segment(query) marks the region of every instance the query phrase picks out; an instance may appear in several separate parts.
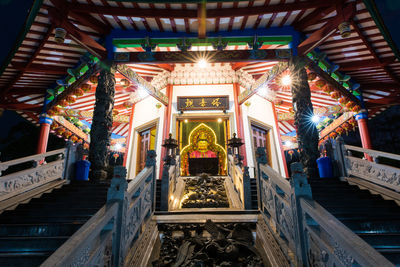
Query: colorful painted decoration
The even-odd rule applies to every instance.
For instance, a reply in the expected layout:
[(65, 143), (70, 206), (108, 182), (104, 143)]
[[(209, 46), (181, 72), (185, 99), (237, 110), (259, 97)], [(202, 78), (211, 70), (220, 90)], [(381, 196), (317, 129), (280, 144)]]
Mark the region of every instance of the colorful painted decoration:
[(59, 101), (58, 105), (62, 107), (67, 107), (69, 105), (67, 101), (64, 99), (63, 99)]
[(130, 83), (128, 79), (121, 79), (120, 84), (122, 85), (120, 86), (127, 87), (131, 84)]
[(350, 100), (346, 97), (342, 97), (339, 99), (339, 103), (343, 105), (346, 105), (349, 101)]
[(329, 94), (334, 91), (334, 88), (330, 85), (329, 84), (327, 85), (326, 86), (322, 88), (322, 91), (328, 94)]
[(69, 138), (72, 134), (72, 132), (70, 131), (65, 131), (63, 134), (63, 135), (65, 138)]
[(74, 143), (77, 141), (78, 141), (78, 137), (74, 135), (69, 139)]
[(74, 103), (75, 101), (76, 103), (76, 98), (74, 96), (70, 95), (69, 94), (66, 98), (66, 101), (70, 104)]
[(65, 132), (65, 128), (61, 127), (60, 127), (56, 129), (56, 133), (59, 135), (61, 135)]
[(348, 110), (352, 110), (352, 109), (356, 104), (352, 101), (348, 101), (350, 102), (346, 103), (346, 107)]
[(92, 75), (89, 79), (90, 82), (94, 84), (97, 84), (98, 82), (98, 76), (96, 75)]
[(358, 113), (361, 109), (362, 108), (358, 105), (355, 105), (354, 108), (353, 106), (351, 110), (356, 113)]
[(91, 85), (89, 84), (83, 84), (82, 86), (81, 84), (81, 89), (85, 92), (87, 92), (91, 90)]
[(325, 86), (326, 85), (326, 81), (321, 79), (320, 79), (316, 81), (315, 84), (318, 88), (321, 88)]
[(329, 95), (334, 99), (339, 99), (341, 96), (340, 92), (336, 91), (334, 91)]
[(307, 76), (308, 77), (308, 81), (312, 81), (316, 79), (317, 75), (315, 72), (309, 72)]
[(78, 96), (83, 96), (84, 95), (84, 91), (80, 88), (76, 88), (73, 93), (75, 96), (80, 97)]

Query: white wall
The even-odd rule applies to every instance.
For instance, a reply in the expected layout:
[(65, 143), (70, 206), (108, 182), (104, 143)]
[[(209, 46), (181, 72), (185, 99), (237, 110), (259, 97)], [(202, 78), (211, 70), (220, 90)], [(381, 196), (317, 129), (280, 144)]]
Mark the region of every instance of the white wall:
[(165, 110), (165, 105), (158, 109), (156, 108), (156, 104), (160, 102), (151, 96), (149, 96), (141, 101), (136, 103), (134, 113), (131, 130), (131, 139), (128, 150), (127, 168), (128, 172), (127, 178), (132, 179), (135, 177), (136, 170), (136, 166), (138, 143), (138, 130), (144, 130), (147, 124), (158, 119), (157, 130), (156, 142), (155, 146), (157, 155), (157, 159), (156, 172), (158, 179), (161, 154), (161, 150), (163, 127), (164, 114)]
[[(246, 149), (247, 163), (250, 170), (253, 170), (256, 165), (255, 159), (252, 150), (251, 131), (249, 121), (253, 119), (272, 128), (272, 141), (271, 145), (272, 163), (272, 168), (279, 172), (283, 176), (285, 176), (285, 169), (283, 163), (283, 161), (278, 139), (279, 129), (277, 129), (275, 120), (274, 116), (274, 112), (272, 104), (267, 100), (257, 95), (254, 95), (246, 101), (251, 102), (250, 106), (242, 105), (242, 110), (244, 133), (246, 142), (245, 143)], [(253, 178), (252, 173), (250, 174)]]

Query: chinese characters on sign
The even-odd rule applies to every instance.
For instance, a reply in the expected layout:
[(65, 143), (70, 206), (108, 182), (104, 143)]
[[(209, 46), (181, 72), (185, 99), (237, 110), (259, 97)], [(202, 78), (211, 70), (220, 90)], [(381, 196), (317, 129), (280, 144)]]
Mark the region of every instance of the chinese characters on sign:
[(225, 95), (226, 96), (186, 96), (178, 97), (178, 110), (180, 111), (195, 110), (225, 110), (229, 109), (229, 96)]

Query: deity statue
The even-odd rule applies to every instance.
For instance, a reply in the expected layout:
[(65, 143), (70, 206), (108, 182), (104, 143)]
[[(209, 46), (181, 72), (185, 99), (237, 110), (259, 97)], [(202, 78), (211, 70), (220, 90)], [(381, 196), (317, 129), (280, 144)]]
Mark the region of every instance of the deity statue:
[(209, 149), (209, 143), (205, 134), (203, 133), (201, 133), (198, 139), (197, 146), (197, 150), (194, 151), (190, 153), (190, 157), (193, 158), (213, 158), (217, 157), (216, 153), (210, 150)]

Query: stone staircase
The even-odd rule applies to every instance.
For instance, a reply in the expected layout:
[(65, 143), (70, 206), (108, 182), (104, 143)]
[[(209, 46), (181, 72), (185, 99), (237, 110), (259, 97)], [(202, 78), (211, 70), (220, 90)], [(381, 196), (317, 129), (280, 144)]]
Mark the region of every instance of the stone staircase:
[(0, 216), (0, 266), (38, 266), (59, 247), (103, 206), (106, 202), (109, 184), (94, 184), (87, 182), (73, 182), (49, 193), (44, 194), (39, 198), (32, 199), (29, 203), (19, 205), (15, 210), (5, 211)]
[(368, 190), (361, 190), (356, 186), (331, 178), (333, 179), (322, 179), (311, 181), (312, 193), (314, 199), (328, 211), (360, 237), (378, 251), (396, 266), (400, 266), (400, 207), (393, 201), (385, 200), (379, 195), (372, 195)]
[(256, 179), (250, 179), (250, 183), (251, 197), (251, 209), (254, 210), (258, 210), (258, 206), (257, 189), (257, 183)]

